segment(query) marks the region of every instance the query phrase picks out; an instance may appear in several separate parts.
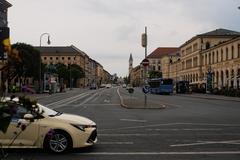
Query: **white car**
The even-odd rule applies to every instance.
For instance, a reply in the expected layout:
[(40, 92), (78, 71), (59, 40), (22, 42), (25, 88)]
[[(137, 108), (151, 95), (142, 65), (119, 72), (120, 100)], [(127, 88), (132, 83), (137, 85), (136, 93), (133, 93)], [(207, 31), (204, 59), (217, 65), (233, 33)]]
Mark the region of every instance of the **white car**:
[(16, 105), (17, 107), (16, 112), (13, 116), (9, 126), (5, 134), (0, 130), (0, 142), (3, 148), (44, 148), (56, 153), (60, 153), (64, 152), (73, 148), (78, 148), (90, 146), (94, 145), (97, 141), (97, 130), (96, 123), (89, 119), (81, 116), (62, 113), (53, 110), (43, 106), (37, 103), (38, 110), (29, 112), (22, 104), (18, 103), (18, 99), (15, 98), (14, 100), (5, 101), (3, 105)]

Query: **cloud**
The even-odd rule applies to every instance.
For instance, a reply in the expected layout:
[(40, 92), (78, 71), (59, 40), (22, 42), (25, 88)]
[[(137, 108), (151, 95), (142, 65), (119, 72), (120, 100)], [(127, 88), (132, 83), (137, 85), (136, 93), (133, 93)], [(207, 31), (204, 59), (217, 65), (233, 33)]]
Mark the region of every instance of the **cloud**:
[(128, 74), (128, 62), (129, 54), (133, 52), (134, 60), (134, 65), (139, 64), (144, 56), (144, 50), (141, 46), (141, 35), (144, 31), (144, 27), (148, 26), (148, 55), (159, 46), (179, 46), (197, 34), (207, 32), (219, 28), (223, 28), (235, 30), (239, 30), (240, 22), (240, 10), (236, 8), (240, 5), (238, 1), (234, 0), (136, 0), (50, 0), (26, 0), (22, 1), (16, 0), (7, 0), (14, 5), (9, 10), (9, 25), (11, 28), (11, 36), (12, 42), (25, 42), (34, 45), (39, 45), (39, 36), (44, 32), (49, 32), (51, 35), (52, 45), (62, 45), (67, 46), (72, 44), (84, 51), (91, 57), (96, 59), (105, 67), (115, 73)]

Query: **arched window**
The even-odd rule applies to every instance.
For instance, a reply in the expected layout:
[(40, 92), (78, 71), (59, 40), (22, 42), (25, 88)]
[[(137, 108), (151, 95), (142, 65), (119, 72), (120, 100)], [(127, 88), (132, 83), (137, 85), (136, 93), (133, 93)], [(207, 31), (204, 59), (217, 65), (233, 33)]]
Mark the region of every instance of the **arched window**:
[(216, 56), (216, 63), (218, 63), (219, 56), (218, 51), (217, 49)]

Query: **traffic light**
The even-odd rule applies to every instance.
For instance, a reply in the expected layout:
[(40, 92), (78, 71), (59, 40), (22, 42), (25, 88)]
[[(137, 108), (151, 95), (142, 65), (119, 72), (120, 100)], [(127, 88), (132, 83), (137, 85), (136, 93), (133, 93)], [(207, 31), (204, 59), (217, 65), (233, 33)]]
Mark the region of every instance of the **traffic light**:
[(2, 60), (6, 58), (5, 55), (11, 51), (11, 46), (9, 36), (9, 28), (7, 27), (0, 27), (0, 59)]

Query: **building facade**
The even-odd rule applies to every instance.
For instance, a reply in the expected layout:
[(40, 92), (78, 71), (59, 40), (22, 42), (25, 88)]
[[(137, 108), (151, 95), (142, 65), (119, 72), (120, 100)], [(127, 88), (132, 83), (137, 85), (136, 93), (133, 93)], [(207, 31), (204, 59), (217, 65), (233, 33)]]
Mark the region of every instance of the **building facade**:
[(8, 25), (8, 8), (12, 6), (10, 3), (5, 0), (0, 0), (0, 27), (7, 27)]
[(71, 46), (45, 47), (34, 47), (39, 50), (41, 54), (42, 63), (48, 65), (61, 63), (67, 66), (74, 64), (79, 65), (83, 70), (85, 74), (85, 77), (78, 80), (77, 83), (77, 87), (87, 87), (91, 85), (93, 83), (100, 85), (104, 76), (103, 67), (103, 66), (94, 60), (90, 58), (87, 54), (76, 47), (72, 45)]
[(179, 73), (180, 79), (183, 80), (189, 81), (191, 85), (196, 85), (196, 87), (200, 87), (206, 85), (207, 75), (211, 73), (213, 81), (213, 87), (216, 88), (230, 87), (235, 88), (239, 88), (239, 72), (240, 64), (239, 62), (240, 58), (239, 54), (240, 42), (239, 43), (240, 34), (239, 32), (223, 29), (218, 29), (213, 31), (202, 34), (196, 36), (191, 39), (183, 44), (180, 48), (181, 62), (181, 70)]

